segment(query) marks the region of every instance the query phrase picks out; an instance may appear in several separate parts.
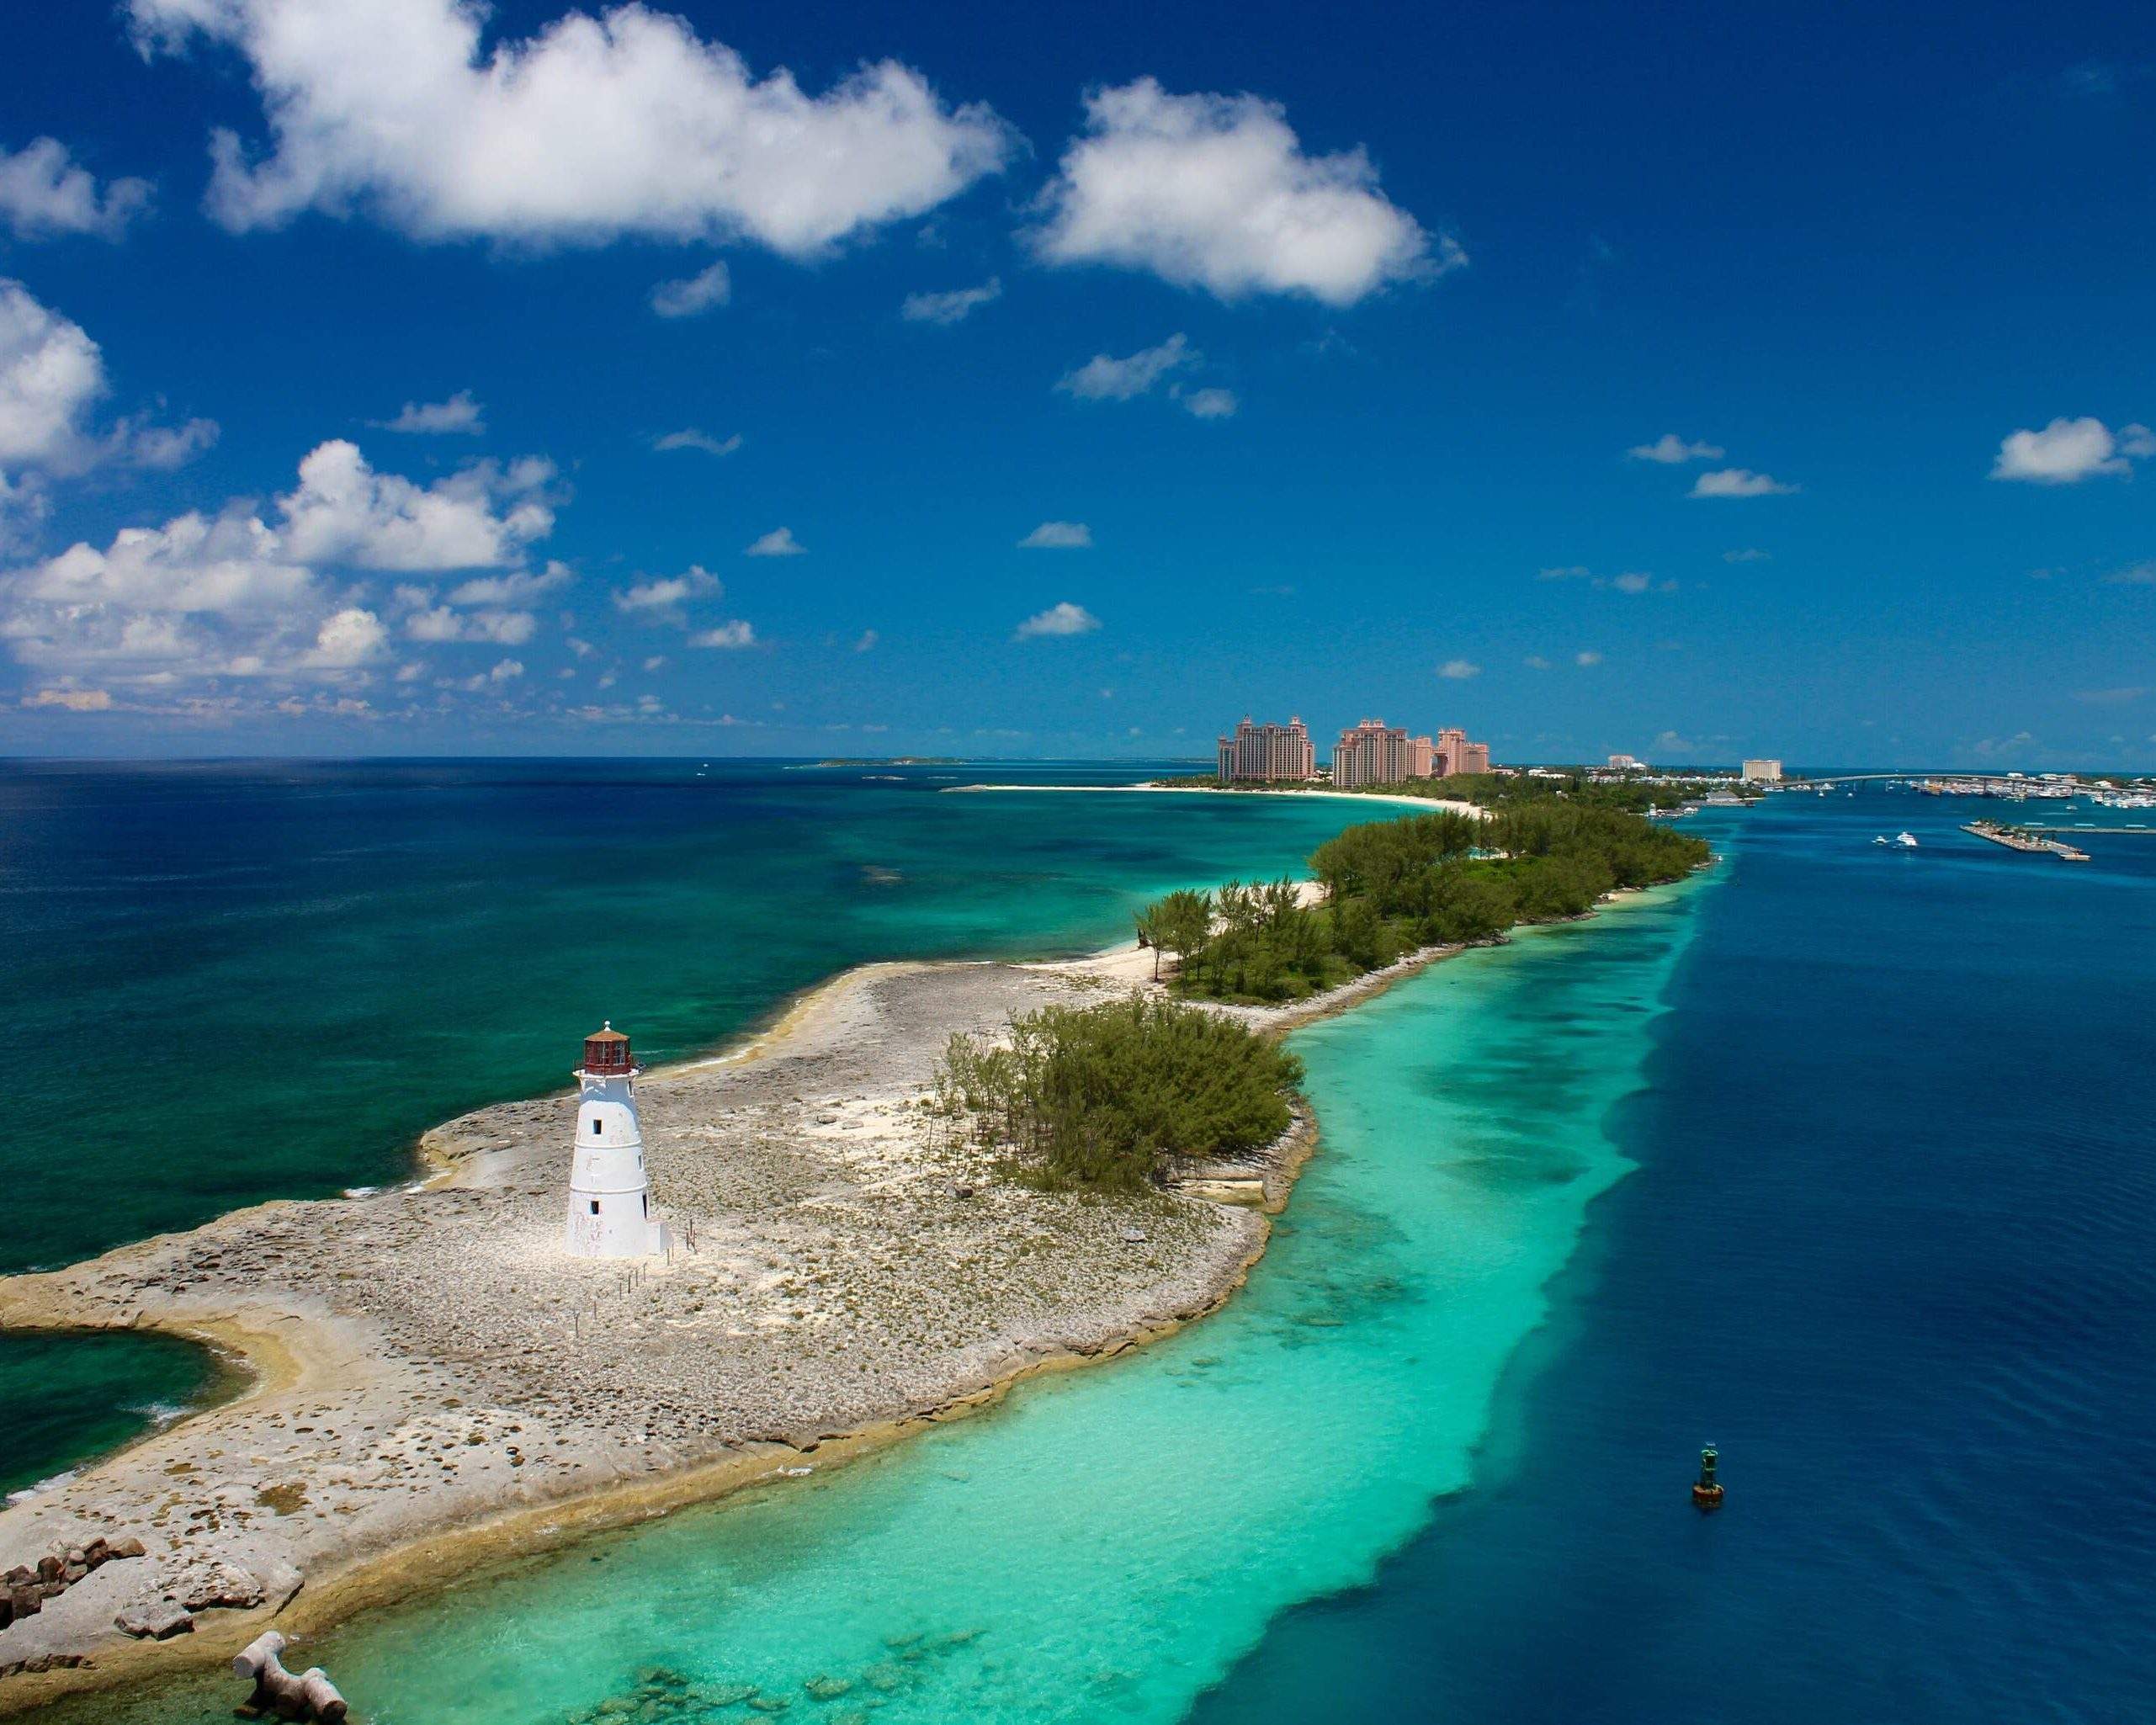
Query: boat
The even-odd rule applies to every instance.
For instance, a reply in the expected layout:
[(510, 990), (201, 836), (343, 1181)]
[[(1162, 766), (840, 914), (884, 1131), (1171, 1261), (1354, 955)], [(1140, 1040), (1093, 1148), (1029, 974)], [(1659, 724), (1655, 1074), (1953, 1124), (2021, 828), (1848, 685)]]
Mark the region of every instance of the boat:
[(1919, 848), (1919, 841), (1911, 834), (1904, 830), (1891, 839), (1884, 836), (1876, 836), (1872, 841), (1876, 845), (1904, 849)]

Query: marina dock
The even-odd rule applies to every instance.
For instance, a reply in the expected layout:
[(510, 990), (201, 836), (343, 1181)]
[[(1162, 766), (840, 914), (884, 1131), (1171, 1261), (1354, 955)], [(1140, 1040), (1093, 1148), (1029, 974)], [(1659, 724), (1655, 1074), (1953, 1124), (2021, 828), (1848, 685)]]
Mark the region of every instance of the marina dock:
[(2015, 851), (2028, 852), (2047, 852), (2069, 862), (2090, 861), (2090, 854), (2059, 839), (2044, 836), (2035, 831), (2007, 826), (1997, 822), (1979, 820), (1964, 824), (1962, 831)]

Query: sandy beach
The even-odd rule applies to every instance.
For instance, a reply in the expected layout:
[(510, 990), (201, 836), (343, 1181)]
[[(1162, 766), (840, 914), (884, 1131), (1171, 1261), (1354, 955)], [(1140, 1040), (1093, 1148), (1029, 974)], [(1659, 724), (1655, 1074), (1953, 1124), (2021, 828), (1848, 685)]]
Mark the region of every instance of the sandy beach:
[(1410, 807), (1424, 812), (1448, 810), (1475, 819), (1488, 819), (1489, 810), (1465, 801), (1390, 794), (1333, 791), (1315, 788), (1255, 792), (1224, 787), (1185, 786), (1143, 783), (1131, 785), (1041, 785), (985, 783), (946, 787), (944, 794), (997, 793), (1185, 795), (1189, 796), (1265, 796), (1350, 801)]

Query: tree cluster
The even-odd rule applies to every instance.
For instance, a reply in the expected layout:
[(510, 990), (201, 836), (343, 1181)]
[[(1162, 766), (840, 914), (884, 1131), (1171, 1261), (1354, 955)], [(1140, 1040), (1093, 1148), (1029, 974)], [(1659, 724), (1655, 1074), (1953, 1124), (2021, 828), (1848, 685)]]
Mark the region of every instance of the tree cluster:
[(1294, 882), (1228, 885), (1216, 894), (1179, 892), (1152, 905), (1137, 919), (1141, 937), (1179, 960), (1175, 986), (1185, 995), (1272, 1001), (1304, 995), (1425, 946), (1490, 942), (1519, 922), (1544, 922), (1583, 915), (1609, 891), (1675, 880), (1709, 857), (1705, 842), (1600, 803), (1543, 796), (1503, 802), (1485, 819), (1448, 810), (1351, 826), (1314, 852), (1309, 866), (1323, 892), (1322, 905), (1304, 906)]
[(1204, 1010), (1134, 994), (1128, 999), (1084, 1008), (1049, 1006), (1012, 1020), (1007, 1039), (954, 1034), (936, 1072), (937, 1112), (968, 1139), (1012, 1165), (1024, 1176), (1049, 1189), (1131, 1192), (1155, 1185), (1174, 1157), (1208, 1157), (1255, 1148), (1277, 1138), (1290, 1122), (1288, 1095), (1303, 1075), (1297, 1057), (1235, 1020)]

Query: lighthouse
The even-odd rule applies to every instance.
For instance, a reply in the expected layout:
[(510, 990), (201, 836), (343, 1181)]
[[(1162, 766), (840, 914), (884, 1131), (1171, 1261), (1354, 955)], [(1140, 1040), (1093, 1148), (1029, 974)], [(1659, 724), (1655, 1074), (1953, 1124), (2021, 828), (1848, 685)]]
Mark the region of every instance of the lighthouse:
[(566, 1225), (566, 1247), (572, 1255), (608, 1259), (633, 1259), (657, 1255), (665, 1249), (665, 1229), (651, 1215), (648, 1181), (634, 1083), (641, 1070), (634, 1064), (629, 1037), (613, 1030), (610, 1022), (585, 1039), (582, 1063), (575, 1074), (580, 1085)]

